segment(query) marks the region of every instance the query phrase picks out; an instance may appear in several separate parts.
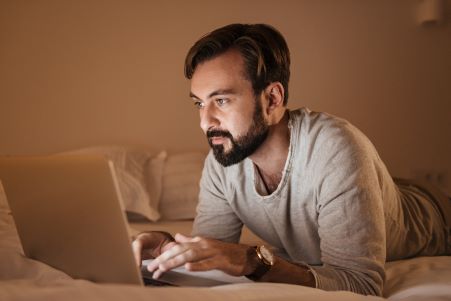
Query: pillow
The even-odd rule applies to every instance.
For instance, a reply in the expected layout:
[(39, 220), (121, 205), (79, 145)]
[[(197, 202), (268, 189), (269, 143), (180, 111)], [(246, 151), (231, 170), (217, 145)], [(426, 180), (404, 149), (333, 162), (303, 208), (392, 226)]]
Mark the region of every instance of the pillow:
[[(121, 196), (125, 210), (135, 216), (141, 216), (152, 221), (157, 221), (160, 217), (158, 210), (158, 200), (153, 193), (149, 196), (148, 186), (145, 184), (151, 181), (153, 189), (157, 189), (158, 181), (161, 181), (161, 173), (162, 167), (158, 168), (152, 168), (151, 175), (145, 174), (149, 166), (163, 166), (166, 155), (165, 151), (153, 158), (149, 150), (142, 148), (122, 146), (95, 146), (62, 153), (64, 155), (79, 155), (88, 154), (101, 155), (113, 162)], [(146, 176), (151, 176), (152, 180), (148, 181)]]
[(198, 200), (200, 179), (206, 154), (199, 152), (190, 152), (171, 155), (167, 158), (163, 171), (161, 199), (160, 198), (159, 211), (162, 219), (169, 220), (192, 219), (195, 217)]
[(166, 161), (167, 154), (164, 150), (155, 157), (150, 159), (147, 163), (145, 167), (144, 174), (144, 180), (146, 189), (149, 194), (149, 205), (154, 211), (159, 212), (159, 203), (161, 198), (162, 186), (162, 179), (165, 161)]

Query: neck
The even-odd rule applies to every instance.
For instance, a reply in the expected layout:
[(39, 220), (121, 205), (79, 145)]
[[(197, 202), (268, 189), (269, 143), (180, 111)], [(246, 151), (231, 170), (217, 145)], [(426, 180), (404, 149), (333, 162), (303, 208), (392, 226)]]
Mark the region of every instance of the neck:
[(290, 140), (290, 132), (288, 126), (289, 117), (288, 110), (286, 110), (279, 122), (270, 126), (267, 138), (259, 148), (249, 157), (258, 168), (264, 179), (273, 177), (281, 179), (281, 177), (288, 155)]

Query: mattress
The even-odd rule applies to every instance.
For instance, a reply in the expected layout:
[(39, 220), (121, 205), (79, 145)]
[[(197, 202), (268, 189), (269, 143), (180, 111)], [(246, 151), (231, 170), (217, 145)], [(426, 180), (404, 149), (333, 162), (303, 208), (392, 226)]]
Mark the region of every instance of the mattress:
[[(0, 210), (0, 300), (109, 300), (113, 301), (129, 299), (150, 301), (157, 300), (209, 300), (295, 300), (307, 299), (340, 301), (341, 300), (384, 300), (383, 298), (359, 295), (349, 292), (327, 292), (317, 289), (293, 285), (269, 283), (253, 283), (233, 284), (211, 288), (156, 288), (150, 289), (137, 286), (112, 284), (98, 284), (83, 280), (77, 280), (41, 262), (24, 257), (10, 211)], [(420, 301), (443, 300), (451, 300), (451, 257), (447, 256), (440, 257), (423, 257), (386, 263), (387, 278), (384, 293), (385, 299), (396, 300), (416, 300)], [(192, 221), (164, 221), (156, 223), (133, 223), (129, 225), (132, 232), (157, 229), (165, 231), (189, 234)], [(255, 244), (257, 238), (245, 230), (244, 242)]]
[[(328, 292), (318, 289), (295, 285), (271, 283), (245, 283), (224, 285), (210, 288), (200, 288), (190, 287), (174, 288), (168, 287), (150, 288), (133, 285), (111, 284), (101, 284), (78, 279), (73, 279), (66, 274), (43, 263), (24, 256), (11, 213), (7, 208), (0, 206), (0, 300), (40, 300), (44, 301), (55, 300), (101, 300), (118, 301), (122, 300), (169, 301), (182, 299), (186, 301), (209, 300), (223, 301), (238, 300), (246, 301), (315, 300), (335, 301), (348, 300), (358, 300), (362, 301), (377, 300), (399, 300), (420, 301), (451, 300), (451, 256), (433, 257), (421, 257), (387, 263), (386, 268), (387, 277), (384, 292), (384, 297), (365, 296), (343, 291), (333, 292)], [(159, 230), (175, 233), (189, 234), (192, 226), (192, 219), (182, 221), (162, 221), (155, 223), (133, 223), (129, 224), (131, 235), (142, 231)], [(247, 229), (244, 228), (242, 242), (253, 246), (262, 242)]]

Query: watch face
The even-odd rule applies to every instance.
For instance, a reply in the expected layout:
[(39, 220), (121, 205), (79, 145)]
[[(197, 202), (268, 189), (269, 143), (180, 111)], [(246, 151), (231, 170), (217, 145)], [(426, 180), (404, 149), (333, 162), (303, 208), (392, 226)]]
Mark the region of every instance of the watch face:
[(272, 253), (268, 248), (263, 245), (261, 246), (260, 246), (259, 250), (263, 258), (269, 265), (273, 265), (274, 259), (274, 257)]

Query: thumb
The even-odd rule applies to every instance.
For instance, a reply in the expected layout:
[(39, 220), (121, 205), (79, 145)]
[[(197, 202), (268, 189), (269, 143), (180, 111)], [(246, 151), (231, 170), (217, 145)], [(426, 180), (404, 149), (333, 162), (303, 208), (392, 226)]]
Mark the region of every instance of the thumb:
[(137, 266), (141, 266), (141, 262), (142, 258), (141, 255), (142, 249), (142, 245), (140, 241), (138, 240), (134, 240), (132, 243), (132, 248), (135, 259)]

